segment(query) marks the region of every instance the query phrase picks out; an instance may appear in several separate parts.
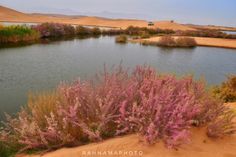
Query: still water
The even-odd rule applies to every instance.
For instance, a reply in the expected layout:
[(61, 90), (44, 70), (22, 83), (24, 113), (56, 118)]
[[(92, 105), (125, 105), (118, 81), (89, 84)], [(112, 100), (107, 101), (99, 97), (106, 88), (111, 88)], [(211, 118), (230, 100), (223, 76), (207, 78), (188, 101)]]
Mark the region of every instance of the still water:
[(25, 104), (27, 100), (27, 94), (31, 91), (43, 91), (53, 89), (62, 81), (72, 81), (79, 78), (82, 79), (90, 78), (95, 75), (96, 72), (103, 69), (105, 63), (108, 67), (119, 64), (122, 60), (122, 66), (132, 68), (137, 65), (144, 64), (150, 65), (159, 71), (167, 73), (174, 73), (178, 75), (189, 74), (194, 74), (196, 78), (202, 77), (203, 76), (210, 85), (218, 84), (225, 80), (227, 74), (233, 73), (236, 74), (236, 50), (230, 49), (199, 47), (192, 49), (183, 49), (179, 48), (175, 49), (165, 49), (157, 47), (147, 46), (142, 46), (138, 44), (126, 44), (124, 45), (116, 44), (113, 37), (102, 37), (97, 39), (93, 38), (85, 39), (77, 39), (62, 41), (52, 42), (48, 44), (36, 44), (28, 46), (11, 48), (0, 48), (0, 120), (4, 112), (10, 113), (14, 113), (19, 110), (20, 106)]
[(236, 31), (222, 31), (227, 34), (236, 35)]

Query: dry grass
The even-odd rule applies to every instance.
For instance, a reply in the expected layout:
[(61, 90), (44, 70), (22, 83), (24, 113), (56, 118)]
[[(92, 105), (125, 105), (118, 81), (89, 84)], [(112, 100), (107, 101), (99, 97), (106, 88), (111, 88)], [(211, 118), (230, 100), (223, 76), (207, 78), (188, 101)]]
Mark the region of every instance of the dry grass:
[(60, 98), (59, 95), (59, 93), (53, 92), (44, 92), (46, 93), (34, 94), (33, 93), (29, 94), (29, 96), (27, 106), (27, 110), (31, 112), (33, 119), (41, 126), (45, 126), (46, 124), (45, 125), (46, 120), (45, 117), (49, 117), (51, 113), (55, 113), (57, 104)]
[(194, 38), (184, 37), (180, 37), (175, 40), (177, 46), (184, 47), (195, 47), (197, 44)]
[(175, 39), (174, 37), (168, 36), (162, 36), (164, 37), (160, 37), (160, 39), (157, 43), (158, 46), (171, 47), (193, 47), (197, 46), (197, 44), (195, 40), (195, 39), (187, 37), (179, 37)]
[(219, 98), (225, 102), (235, 102), (236, 100), (236, 75), (232, 75), (228, 76), (228, 79), (224, 82), (223, 82), (221, 86), (217, 86), (213, 88), (213, 95), (218, 98)]
[(1, 23), (0, 26), (0, 30), (3, 29), (3, 25)]
[(175, 39), (173, 37), (169, 36), (164, 36), (162, 37), (161, 37), (159, 41), (156, 43), (160, 46), (171, 47), (175, 47), (176, 45)]
[(126, 35), (119, 35), (121, 36), (117, 36), (115, 40), (117, 44), (118, 43), (127, 43), (127, 39), (128, 40)]

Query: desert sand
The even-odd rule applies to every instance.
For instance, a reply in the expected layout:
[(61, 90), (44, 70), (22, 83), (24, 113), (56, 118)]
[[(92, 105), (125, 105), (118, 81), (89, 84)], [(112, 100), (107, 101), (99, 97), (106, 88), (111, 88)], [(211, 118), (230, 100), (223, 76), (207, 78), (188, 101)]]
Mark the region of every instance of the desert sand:
[[(135, 157), (139, 156), (146, 157), (236, 157), (236, 135), (228, 137), (224, 137), (223, 139), (209, 139), (206, 135), (204, 129), (192, 129), (192, 136), (191, 143), (187, 145), (184, 145), (177, 150), (167, 149), (161, 142), (151, 146), (146, 145), (143, 141), (142, 143), (138, 135), (131, 135), (123, 137), (111, 139), (100, 143), (96, 143), (78, 147), (76, 148), (66, 148), (58, 150), (54, 152), (48, 153), (44, 155), (20, 155), (17, 157), (79, 157), (90, 156), (95, 157), (100, 156), (99, 152), (103, 153), (107, 151), (112, 151), (114, 154), (112, 155), (107, 154), (102, 156), (113, 157), (117, 157), (115, 156), (124, 157), (131, 156)], [(131, 151), (133, 153), (138, 152), (137, 155), (126, 155), (125, 153)], [(121, 155), (115, 155), (116, 152), (118, 152), (121, 151)], [(88, 154), (94, 152), (98, 154), (90, 155)]]
[(229, 31), (236, 31), (236, 28), (234, 27), (221, 26), (209, 25), (204, 25), (206, 26), (202, 25), (197, 25), (191, 24), (187, 24), (185, 25), (196, 29), (210, 29), (214, 30)]
[[(193, 38), (196, 40), (198, 46), (201, 46), (216, 47), (229, 48), (236, 49), (236, 39), (230, 39), (214, 38), (197, 37), (190, 37)], [(160, 38), (160, 36), (156, 37), (152, 37), (147, 39), (143, 39), (133, 40), (135, 42), (141, 42), (145, 41), (158, 42)], [(178, 38), (178, 36), (174, 36), (174, 38)]]
[[(135, 19), (111, 19), (98, 17), (78, 16), (68, 16), (44, 14), (30, 14), (24, 13), (8, 8), (1, 6), (0, 7), (0, 22), (16, 22), (35, 23), (50, 22), (61, 23), (70, 24), (81, 25), (98, 26), (120, 28), (124, 29), (132, 25), (133, 26), (144, 27), (148, 27), (148, 21)], [(194, 28), (180, 24), (168, 21), (161, 21), (157, 22), (153, 21), (154, 25), (150, 27), (165, 29), (182, 30), (195, 30), (195, 28)]]

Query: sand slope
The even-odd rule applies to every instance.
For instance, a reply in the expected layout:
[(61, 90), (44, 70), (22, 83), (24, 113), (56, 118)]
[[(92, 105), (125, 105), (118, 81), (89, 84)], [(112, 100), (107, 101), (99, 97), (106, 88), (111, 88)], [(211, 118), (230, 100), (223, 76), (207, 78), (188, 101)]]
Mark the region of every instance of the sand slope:
[[(115, 152), (120, 151), (123, 153), (120, 155), (103, 155), (109, 157), (116, 157), (114, 156), (125, 157), (132, 155), (125, 155), (124, 152), (129, 151), (139, 151), (142, 157), (236, 157), (236, 136), (226, 137), (224, 139), (220, 139), (214, 140), (207, 137), (204, 129), (193, 129), (192, 134), (192, 140), (191, 144), (182, 146), (178, 151), (174, 150), (170, 150), (165, 147), (163, 143), (158, 143), (152, 146), (149, 146), (139, 140), (141, 138), (136, 135), (131, 135), (119, 138), (111, 139), (100, 143), (92, 144), (87, 145), (75, 148), (66, 149), (62, 149), (42, 156), (43, 157), (80, 157), (89, 156), (96, 157), (100, 154), (94, 155), (86, 155), (84, 154), (94, 151), (98, 152), (111, 151)], [(23, 156), (26, 157), (38, 157), (41, 155), (36, 155), (30, 156)], [(141, 156), (139, 155), (133, 155), (136, 156)]]
[[(0, 21), (11, 22), (54, 22), (70, 24), (90, 25), (95, 26), (102, 26), (111, 27), (122, 28), (124, 29), (132, 25), (133, 26), (144, 27), (148, 27), (148, 22), (144, 20), (128, 19), (112, 19), (96, 17), (70, 16), (42, 14), (29, 14), (23, 13), (1, 6), (0, 7)], [(154, 28), (168, 29), (179, 30), (194, 30), (194, 28), (180, 24), (176, 23), (172, 23), (169, 21), (163, 21), (161, 22), (154, 22)]]
[(187, 24), (185, 25), (196, 29), (209, 29), (216, 30), (231, 31), (236, 31), (236, 28), (234, 27), (221, 26), (209, 25), (204, 25), (206, 26), (202, 25), (197, 25), (191, 24)]

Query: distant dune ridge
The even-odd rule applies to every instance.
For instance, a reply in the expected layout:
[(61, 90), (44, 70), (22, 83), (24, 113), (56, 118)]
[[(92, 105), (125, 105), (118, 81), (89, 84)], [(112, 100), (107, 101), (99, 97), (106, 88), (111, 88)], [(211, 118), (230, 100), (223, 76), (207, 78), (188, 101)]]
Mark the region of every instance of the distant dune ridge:
[[(124, 28), (124, 29), (130, 26), (147, 27), (148, 25), (148, 21), (143, 20), (125, 19), (112, 19), (97, 17), (79, 16), (75, 16), (52, 14), (38, 14), (40, 13), (34, 14), (28, 14), (16, 11), (12, 9), (1, 6), (0, 7), (0, 21), (9, 22), (31, 22), (29, 23), (37, 22), (41, 23), (42, 22), (53, 22), (71, 24), (90, 25), (111, 27)], [(156, 22), (154, 20), (154, 26), (152, 27), (164, 29), (183, 30), (194, 30), (194, 28), (180, 24), (168, 21), (164, 21)]]
[[(87, 16), (73, 15), (51, 14), (31, 13), (32, 14), (27, 13), (23, 13), (3, 6), (0, 6), (0, 22), (26, 22), (33, 23), (52, 22), (59, 23), (72, 24), (85, 25), (98, 26), (113, 27), (120, 28), (124, 29), (132, 25), (133, 26), (144, 27), (148, 27), (148, 21), (135, 19), (113, 19), (98, 17)], [(210, 25), (206, 26), (195, 25), (189, 24), (180, 24), (172, 21), (153, 21), (154, 25), (153, 28), (167, 29), (178, 30), (195, 30), (199, 28), (215, 29), (230, 30), (236, 31), (236, 28), (231, 27), (215, 26)]]

